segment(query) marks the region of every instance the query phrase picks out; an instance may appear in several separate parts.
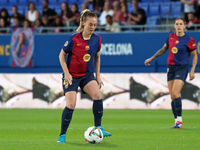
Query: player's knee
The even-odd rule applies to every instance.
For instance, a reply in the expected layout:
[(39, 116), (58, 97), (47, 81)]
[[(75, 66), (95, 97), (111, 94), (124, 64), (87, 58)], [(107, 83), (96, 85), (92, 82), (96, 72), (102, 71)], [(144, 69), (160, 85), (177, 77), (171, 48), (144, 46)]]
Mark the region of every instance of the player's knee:
[(173, 100), (179, 97), (180, 95), (180, 93), (176, 92), (172, 92), (171, 96), (173, 99)]
[(102, 96), (100, 92), (95, 92), (97, 93), (92, 93), (94, 94), (90, 97), (94, 100), (97, 100), (102, 99)]
[(66, 106), (70, 109), (75, 109), (76, 103), (67, 103)]

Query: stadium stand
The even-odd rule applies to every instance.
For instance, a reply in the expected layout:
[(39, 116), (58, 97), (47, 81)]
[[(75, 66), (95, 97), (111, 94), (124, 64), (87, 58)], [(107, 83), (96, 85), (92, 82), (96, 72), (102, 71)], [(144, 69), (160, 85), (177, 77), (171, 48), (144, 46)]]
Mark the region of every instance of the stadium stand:
[(61, 12), (61, 8), (57, 6), (55, 8), (55, 12), (58, 14), (62, 13)]
[(88, 7), (90, 11), (93, 11), (93, 5), (92, 4), (88, 4)]
[(170, 2), (172, 0), (162, 0), (162, 2)]
[(83, 4), (85, 0), (78, 0), (79, 5), (80, 4)]
[(18, 7), (18, 12), (21, 14), (25, 14), (24, 9), (20, 8), (20, 10)]
[(75, 3), (78, 4), (78, 0), (68, 0), (68, 2), (69, 6), (70, 6)]
[[(53, 4), (52, 3), (56, 5), (57, 5), (57, 0), (51, 1), (49, 0), (49, 4)], [(38, 5), (42, 5), (43, 0), (38, 0)]]
[(18, 0), (18, 6), (27, 6), (27, 0)]
[(152, 1), (150, 0), (141, 0), (142, 3), (150, 3)]
[(149, 16), (149, 3), (139, 3), (139, 7), (143, 9), (144, 9), (145, 12), (147, 17)]
[(67, 0), (58, 0), (58, 4), (61, 5), (62, 2), (67, 2)]
[(172, 3), (160, 3), (160, 11), (161, 19), (163, 19), (170, 18), (171, 4)]
[(0, 0), (0, 5), (1, 7), (8, 6), (7, 0), (3, 1), (5, 0)]
[[(147, 18), (147, 25), (149, 24), (153, 25), (154, 24), (161, 24), (161, 20), (174, 19), (182, 16), (183, 9), (183, 5), (180, 1), (160, 0), (141, 0), (140, 4), (139, 2), (139, 7), (145, 10), (145, 11)], [(0, 9), (5, 8), (6, 8), (9, 14), (9, 15), (13, 15), (11, 10), (13, 5), (18, 6), (18, 12), (24, 15), (25, 15), (28, 10), (28, 8), (27, 3), (31, 1), (35, 3), (36, 7), (36, 8), (40, 13), (40, 15), (42, 15), (43, 7), (42, 9), (42, 4), (43, 0), (0, 0)], [(70, 8), (73, 3), (77, 3), (78, 5), (79, 10), (81, 13), (81, 7), (85, 0), (49, 0), (49, 8), (51, 8), (55, 10), (57, 14), (60, 14), (61, 4), (63, 2), (68, 2)], [(134, 9), (132, 5), (131, 0), (127, 2), (128, 13), (131, 13)], [(92, 11), (93, 7), (92, 3), (90, 3), (86, 6)], [(148, 31), (152, 29), (153, 28), (149, 28)]]
[(174, 19), (181, 16), (182, 14), (182, 6), (180, 2), (172, 2), (171, 5), (171, 18)]
[(131, 13), (134, 9), (131, 3), (128, 3), (127, 7), (128, 9), (128, 13)]
[(9, 0), (9, 5), (12, 6), (17, 6), (18, 5), (18, 1), (16, 0)]
[(12, 14), (12, 10), (11, 9), (7, 9), (9, 15), (11, 16)]
[(35, 6), (39, 5), (38, 2), (38, 0), (27, 0), (27, 2), (34, 2)]
[(160, 12), (160, 3), (150, 3), (149, 6), (150, 10), (149, 8), (149, 16), (159, 16)]
[(157, 3), (162, 3), (164, 1), (162, 0), (152, 0), (152, 2)]
[[(149, 25), (159, 25), (160, 23), (160, 19), (156, 16), (150, 16), (152, 17), (148, 17), (147, 20), (146, 24)], [(148, 27), (147, 26), (146, 31), (155, 31), (158, 29), (155, 27)]]

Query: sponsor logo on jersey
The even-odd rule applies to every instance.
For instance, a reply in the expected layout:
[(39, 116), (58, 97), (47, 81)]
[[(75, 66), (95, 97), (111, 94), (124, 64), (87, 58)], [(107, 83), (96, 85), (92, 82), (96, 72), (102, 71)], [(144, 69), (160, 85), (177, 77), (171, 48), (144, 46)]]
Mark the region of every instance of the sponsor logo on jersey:
[(88, 62), (89, 61), (91, 57), (90, 54), (86, 54), (83, 56), (83, 60), (86, 62)]
[(66, 41), (64, 45), (65, 46), (69, 45), (68, 44), (68, 41)]
[(178, 44), (180, 42), (178, 40), (174, 43)]
[(171, 49), (172, 53), (176, 54), (178, 51), (179, 50), (175, 47), (174, 47)]
[(85, 45), (85, 49), (88, 50), (91, 48), (87, 45), (86, 47)]
[(194, 46), (196, 46), (196, 44), (191, 45)]

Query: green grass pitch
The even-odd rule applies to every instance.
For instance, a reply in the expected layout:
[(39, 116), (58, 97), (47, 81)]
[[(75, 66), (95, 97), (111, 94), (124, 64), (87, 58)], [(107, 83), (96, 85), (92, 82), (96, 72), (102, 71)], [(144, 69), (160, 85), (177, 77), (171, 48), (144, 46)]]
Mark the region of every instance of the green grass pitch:
[(132, 150), (187, 150), (200, 149), (200, 111), (196, 110), (183, 110), (183, 129), (169, 129), (174, 123), (173, 116), (171, 110), (104, 110), (104, 114), (102, 122), (102, 127), (113, 134), (112, 137), (104, 138), (100, 144), (89, 144), (84, 139), (84, 132), (88, 127), (93, 126), (93, 117), (92, 110), (87, 110), (77, 109), (74, 111), (73, 118), (67, 133), (66, 143), (56, 143), (60, 132), (60, 123), (62, 110), (58, 109), (54, 110), (50, 109), (0, 109), (0, 150), (66, 150)]

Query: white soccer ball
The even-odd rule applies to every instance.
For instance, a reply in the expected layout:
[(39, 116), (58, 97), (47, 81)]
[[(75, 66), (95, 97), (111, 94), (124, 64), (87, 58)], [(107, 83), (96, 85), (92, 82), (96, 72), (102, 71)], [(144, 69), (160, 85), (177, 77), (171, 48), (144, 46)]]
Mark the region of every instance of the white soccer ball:
[(100, 128), (93, 126), (91, 127), (90, 127), (86, 130), (84, 134), (85, 140), (89, 143), (100, 143), (102, 141), (103, 137), (103, 133)]

